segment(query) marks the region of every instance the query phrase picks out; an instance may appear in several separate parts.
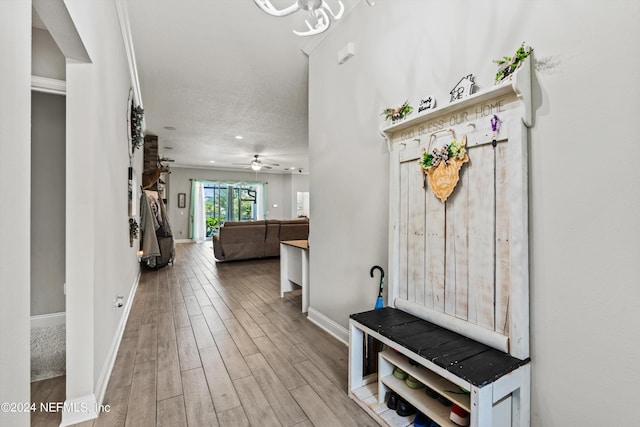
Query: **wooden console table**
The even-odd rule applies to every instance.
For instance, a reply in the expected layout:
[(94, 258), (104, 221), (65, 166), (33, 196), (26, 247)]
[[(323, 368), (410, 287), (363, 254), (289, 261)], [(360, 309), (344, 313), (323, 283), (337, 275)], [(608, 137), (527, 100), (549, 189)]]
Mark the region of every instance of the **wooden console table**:
[(293, 240), (289, 241), (280, 241), (280, 276), (281, 298), (284, 297), (284, 293), (294, 290), (298, 287), (302, 287), (302, 312), (307, 313), (309, 304), (309, 248), (307, 240)]

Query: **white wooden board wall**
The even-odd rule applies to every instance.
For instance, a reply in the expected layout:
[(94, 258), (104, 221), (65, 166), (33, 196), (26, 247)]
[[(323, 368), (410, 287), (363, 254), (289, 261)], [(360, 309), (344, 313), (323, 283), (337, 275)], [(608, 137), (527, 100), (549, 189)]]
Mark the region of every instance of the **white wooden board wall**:
[(400, 165), (400, 272), (398, 286), (399, 297), (495, 331), (508, 336), (509, 268), (509, 222), (508, 207), (504, 195), (505, 172), (505, 141), (494, 148), (489, 144), (470, 150), (471, 161), (462, 168), (460, 182), (446, 203), (442, 203), (430, 190), (423, 188), (423, 178), (416, 158), (402, 161)]
[[(489, 331), (509, 337), (508, 350), (515, 357), (528, 358), (528, 306), (527, 135), (526, 126), (530, 124), (530, 64), (528, 60), (511, 83), (507, 83), (398, 125), (383, 130), (388, 139), (391, 152), (390, 279), (389, 303), (393, 306), (395, 297), (422, 306), (427, 310), (466, 321), (464, 334), (474, 338), (474, 330), (482, 333)], [(427, 188), (423, 188), (423, 177), (418, 162), (423, 147), (428, 149), (430, 134), (439, 131), (432, 147), (440, 147), (453, 139), (447, 129), (453, 129), (458, 140), (466, 133), (470, 161), (462, 167), (459, 183), (444, 204)], [(493, 148), (490, 120), (494, 113), (501, 119), (497, 146)]]

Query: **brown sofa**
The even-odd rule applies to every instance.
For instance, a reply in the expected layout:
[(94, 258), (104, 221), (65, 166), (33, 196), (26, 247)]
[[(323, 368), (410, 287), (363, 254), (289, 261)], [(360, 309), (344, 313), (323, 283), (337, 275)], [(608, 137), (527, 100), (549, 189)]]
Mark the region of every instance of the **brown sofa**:
[(267, 220), (244, 222), (227, 222), (219, 229), (219, 233), (213, 236), (213, 249), (215, 260), (220, 261), (239, 260), (280, 256), (280, 240), (307, 240), (309, 232), (309, 218), (299, 219)]

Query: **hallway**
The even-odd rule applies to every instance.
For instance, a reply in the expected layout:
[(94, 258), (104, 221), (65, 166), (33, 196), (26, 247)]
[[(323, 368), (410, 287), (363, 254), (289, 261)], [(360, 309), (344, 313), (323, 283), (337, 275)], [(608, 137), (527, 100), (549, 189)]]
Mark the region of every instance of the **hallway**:
[[(157, 271), (146, 271), (142, 274), (103, 403), (110, 409), (96, 420), (80, 424), (84, 427), (121, 426), (341, 426), (368, 426), (377, 424), (347, 397), (348, 350), (346, 346), (314, 325), (300, 312), (301, 294), (298, 290), (279, 299), (279, 258), (215, 264), (210, 241), (202, 244), (176, 244), (177, 263)], [(64, 393), (61, 378), (32, 384), (32, 403), (64, 400)], [(36, 413), (31, 416), (32, 426), (57, 426), (60, 422), (60, 413)]]

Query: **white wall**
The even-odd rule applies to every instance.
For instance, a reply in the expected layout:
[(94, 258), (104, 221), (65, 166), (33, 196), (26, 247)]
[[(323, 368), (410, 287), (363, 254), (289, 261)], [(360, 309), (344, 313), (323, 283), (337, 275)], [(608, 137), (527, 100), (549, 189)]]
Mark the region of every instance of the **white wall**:
[[(91, 395), (99, 401), (107, 380), (119, 336), (123, 309), (113, 308), (116, 295), (124, 295), (126, 304), (139, 273), (136, 248), (129, 245), (128, 207), (128, 176), (127, 105), (131, 81), (114, 1), (99, 1), (67, 0), (65, 4), (91, 59), (91, 64), (67, 62), (67, 234), (66, 268), (67, 278), (67, 401), (79, 402)], [(134, 160), (134, 169), (141, 171), (141, 155), (138, 151)], [(74, 414), (63, 414), (63, 424), (73, 421)]]
[(32, 28), (32, 75), (50, 78), (60, 80), (65, 80), (65, 59), (63, 55), (48, 31), (37, 28)]
[[(31, 159), (31, 230), (32, 234), (31, 251), (31, 316), (38, 315), (65, 312), (65, 296), (63, 290), (65, 279), (65, 145), (65, 96), (33, 92), (31, 123), (32, 130), (31, 141), (32, 148)], [(65, 81), (66, 69), (65, 58), (49, 32), (38, 28), (32, 28), (31, 57), (32, 64), (31, 75)]]
[[(168, 203), (169, 219), (175, 239), (188, 239), (189, 208), (191, 192), (191, 179), (218, 181), (226, 181), (267, 182), (266, 191), (267, 195), (266, 206), (266, 218), (273, 219), (295, 218), (295, 211), (292, 215), (290, 209), (285, 208), (291, 205), (292, 180), (288, 179), (289, 175), (259, 172), (256, 177), (255, 172), (226, 171), (219, 170), (176, 167), (171, 167), (171, 173), (168, 178)], [(177, 193), (186, 193), (186, 206), (183, 210), (177, 207)], [(295, 184), (299, 187), (304, 184)]]
[(65, 122), (65, 96), (32, 92), (31, 183), (31, 316), (64, 312), (65, 306), (64, 284), (65, 279)]
[(293, 218), (297, 218), (297, 192), (309, 192), (309, 174), (301, 174), (295, 171), (290, 174), (283, 176), (285, 191), (288, 191), (288, 197), (284, 197), (284, 211), (287, 215), (287, 217)]
[[(30, 256), (30, 126), (31, 18), (31, 3), (20, 0), (0, 1), (0, 94), (0, 193), (2, 208), (0, 212), (0, 300), (3, 304), (0, 312), (0, 402), (30, 402), (30, 345), (29, 341), (30, 321), (29, 316)], [(9, 413), (2, 411), (0, 415), (0, 425), (27, 426), (31, 423), (29, 412)]]
[[(532, 426), (548, 427), (582, 425), (636, 426), (638, 417), (628, 415), (628, 401), (620, 397), (635, 394), (640, 375), (640, 341), (635, 338), (640, 320), (640, 223), (639, 167), (640, 145), (635, 140), (640, 93), (636, 80), (640, 60), (633, 52), (633, 42), (640, 39), (640, 4), (636, 1), (499, 1), (489, 2), (396, 0), (378, 1), (372, 9), (362, 1), (310, 56), (310, 154), (312, 215), (311, 306), (346, 328), (349, 313), (373, 308), (376, 280), (368, 278), (368, 268), (375, 263), (387, 266), (387, 158), (379, 132), (382, 109), (408, 100), (416, 107), (419, 97), (435, 96), (440, 105), (448, 104), (448, 93), (462, 76), (473, 72), (480, 90), (492, 85), (496, 67), (491, 60), (512, 54), (523, 40), (534, 47), (535, 72), (533, 87), (535, 122), (530, 132), (530, 225), (532, 401)], [(350, 41), (355, 42), (355, 56), (340, 67), (336, 62), (336, 52)]]

